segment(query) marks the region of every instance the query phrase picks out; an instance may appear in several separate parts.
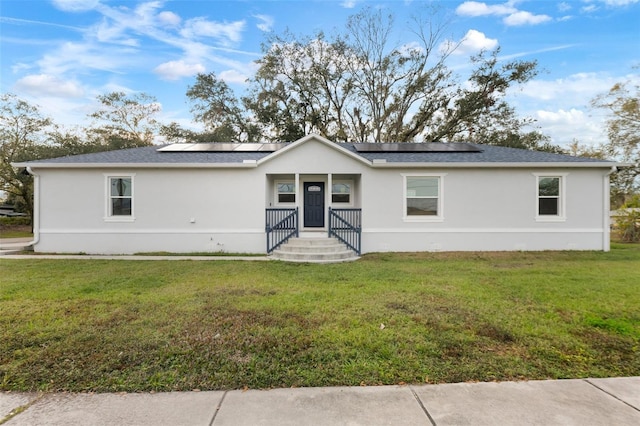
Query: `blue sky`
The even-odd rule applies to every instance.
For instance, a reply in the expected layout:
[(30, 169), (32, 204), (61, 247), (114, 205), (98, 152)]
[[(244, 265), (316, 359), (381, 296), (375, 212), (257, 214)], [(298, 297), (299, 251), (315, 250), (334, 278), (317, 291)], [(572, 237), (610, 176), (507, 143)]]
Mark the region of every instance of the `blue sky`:
[[(256, 1), (185, 0), (163, 1), (55, 0), (1, 0), (0, 5), (0, 93), (10, 92), (37, 105), (58, 123), (68, 126), (87, 124), (86, 114), (96, 109), (95, 96), (113, 91), (142, 92), (155, 96), (162, 107), (161, 122), (176, 121), (185, 126), (193, 127), (185, 93), (199, 72), (215, 72), (240, 94), (245, 86), (244, 80), (257, 70), (254, 61), (261, 56), (261, 44), (272, 31), (280, 35), (287, 28), (295, 34), (310, 35), (320, 29), (329, 34), (341, 29), (349, 16), (368, 6), (392, 11), (396, 15), (397, 31), (392, 35), (398, 45), (412, 42), (414, 36), (405, 25), (415, 13), (424, 13), (429, 2), (416, 0)], [(441, 8), (441, 22), (449, 22), (442, 41), (462, 42), (457, 54), (450, 58), (450, 66), (463, 77), (469, 70), (468, 57), (483, 48), (501, 47), (501, 58), (505, 60), (538, 60), (541, 72), (537, 79), (509, 93), (509, 99), (521, 115), (534, 117), (541, 131), (551, 136), (554, 143), (565, 146), (575, 138), (588, 145), (606, 141), (602, 112), (590, 110), (589, 101), (618, 82), (630, 79), (638, 83), (640, 59), (640, 0), (511, 1), (435, 1)]]

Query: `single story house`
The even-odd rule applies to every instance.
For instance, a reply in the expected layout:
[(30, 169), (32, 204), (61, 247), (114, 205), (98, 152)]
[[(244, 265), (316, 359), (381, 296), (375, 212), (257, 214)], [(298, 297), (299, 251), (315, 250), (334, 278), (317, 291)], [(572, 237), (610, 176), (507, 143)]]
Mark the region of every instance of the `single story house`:
[(616, 162), (494, 146), (457, 143), (335, 143), (317, 135), (309, 135), (292, 143), (244, 144), (215, 143), (162, 145), (17, 163), (35, 177), (34, 251), (38, 252), (114, 254), (149, 252), (205, 252), (268, 253), (295, 234), (310, 235), (333, 233), (358, 252), (576, 250), (609, 250), (609, 175), (616, 170)]

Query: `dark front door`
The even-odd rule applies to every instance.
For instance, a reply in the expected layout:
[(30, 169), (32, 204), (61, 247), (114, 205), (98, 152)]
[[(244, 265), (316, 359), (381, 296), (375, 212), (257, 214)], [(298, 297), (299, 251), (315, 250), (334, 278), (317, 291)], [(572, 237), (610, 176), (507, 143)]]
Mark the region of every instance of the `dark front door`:
[(325, 198), (324, 193), (324, 182), (304, 182), (304, 227), (324, 227), (324, 202)]

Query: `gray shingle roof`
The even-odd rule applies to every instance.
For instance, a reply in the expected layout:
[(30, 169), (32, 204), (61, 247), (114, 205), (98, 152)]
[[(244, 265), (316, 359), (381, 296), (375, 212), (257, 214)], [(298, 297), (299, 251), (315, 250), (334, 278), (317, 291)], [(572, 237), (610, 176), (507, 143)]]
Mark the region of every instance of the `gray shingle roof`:
[[(593, 163), (604, 162), (597, 159), (544, 152), (496, 146), (473, 144), (468, 144), (478, 149), (478, 152), (408, 152), (404, 153), (400, 152), (396, 153), (392, 152), (383, 153), (377, 152), (374, 153), (366, 152), (357, 153), (361, 156), (371, 161), (375, 159), (383, 159), (389, 162), (411, 163), (415, 162), (434, 163), (559, 163)], [(356, 152), (352, 143), (348, 150)]]
[(61, 164), (177, 164), (199, 163), (203, 164), (212, 163), (241, 163), (245, 160), (258, 160), (267, 156), (271, 152), (161, 152), (157, 150), (163, 146), (153, 146), (85, 154), (35, 161), (32, 163)]
[[(473, 144), (468, 145), (478, 148), (478, 152), (358, 152), (353, 143), (340, 143), (339, 146), (369, 161), (378, 160), (384, 160), (388, 163), (495, 163), (501, 164), (508, 163), (571, 163), (577, 165), (594, 166), (598, 163), (603, 166), (615, 165), (615, 162), (603, 160), (504, 147)], [(157, 150), (164, 146), (150, 146), (146, 147), (71, 156), (41, 160), (20, 164), (33, 166), (38, 165), (68, 165), (73, 166), (107, 164), (112, 165), (143, 164), (147, 165), (196, 164), (241, 164), (246, 160), (260, 160), (272, 154), (272, 152), (162, 152)]]

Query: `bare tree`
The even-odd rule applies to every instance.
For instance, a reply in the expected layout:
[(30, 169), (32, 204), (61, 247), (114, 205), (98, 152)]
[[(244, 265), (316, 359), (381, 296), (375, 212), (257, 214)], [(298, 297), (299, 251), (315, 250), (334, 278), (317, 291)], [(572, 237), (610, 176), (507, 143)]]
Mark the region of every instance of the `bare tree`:
[(46, 138), (47, 131), (52, 124), (50, 119), (42, 115), (37, 107), (11, 94), (2, 94), (0, 98), (0, 189), (8, 194), (16, 200), (24, 204), (24, 209), (32, 218), (33, 214), (33, 192), (32, 177), (17, 168), (13, 167), (11, 163), (31, 160), (39, 158), (38, 148)]
[(161, 109), (155, 98), (146, 94), (127, 95), (123, 92), (113, 92), (105, 95), (100, 95), (96, 98), (101, 102), (101, 108), (88, 115), (95, 120), (93, 124), (87, 131), (87, 135), (98, 143), (103, 145), (108, 149), (120, 149), (151, 145), (159, 129), (159, 124), (154, 117)]
[(608, 92), (601, 95), (592, 100), (592, 106), (609, 112), (607, 123), (608, 142), (604, 147), (607, 155), (632, 165), (621, 170), (612, 178), (614, 194), (618, 199), (628, 197), (638, 190), (638, 176), (640, 176), (640, 84), (629, 81), (616, 83)]
[(198, 75), (196, 83), (186, 95), (196, 103), (194, 107), (195, 118), (205, 124), (208, 132), (227, 130), (241, 140), (294, 140), (312, 131), (338, 142), (468, 141), (472, 142), (517, 145), (530, 148), (548, 148), (548, 141), (538, 132), (525, 133), (522, 129), (533, 120), (518, 118), (513, 108), (504, 100), (507, 88), (530, 81), (537, 73), (535, 61), (498, 61), (498, 50), (481, 53), (471, 59), (473, 69), (467, 82), (462, 85), (447, 64), (450, 55), (459, 47), (459, 43), (448, 42), (444, 36), (446, 25), (435, 12), (414, 18), (408, 25), (414, 37), (410, 43), (401, 44), (393, 42), (394, 16), (366, 7), (362, 12), (350, 17), (342, 33), (329, 37), (322, 31), (310, 36), (297, 37), (288, 32), (271, 36), (263, 47), (264, 55), (258, 62), (259, 69), (250, 81), (247, 95), (238, 100), (227, 85), (212, 74)]

